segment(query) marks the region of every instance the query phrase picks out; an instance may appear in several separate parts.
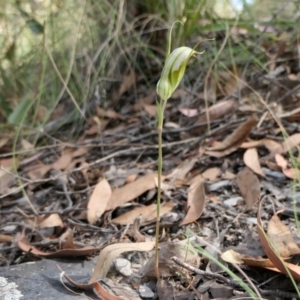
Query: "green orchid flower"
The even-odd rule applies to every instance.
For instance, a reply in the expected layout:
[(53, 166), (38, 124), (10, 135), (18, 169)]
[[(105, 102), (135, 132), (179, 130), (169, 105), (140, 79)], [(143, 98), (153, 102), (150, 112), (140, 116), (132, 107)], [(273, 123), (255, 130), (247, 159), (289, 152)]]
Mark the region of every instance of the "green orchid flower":
[(167, 58), (162, 72), (161, 77), (157, 84), (157, 93), (160, 97), (164, 101), (168, 100), (172, 95), (178, 86), (182, 79), (188, 62), (191, 57), (201, 53), (197, 52), (190, 47), (182, 46), (183, 47), (176, 48)]

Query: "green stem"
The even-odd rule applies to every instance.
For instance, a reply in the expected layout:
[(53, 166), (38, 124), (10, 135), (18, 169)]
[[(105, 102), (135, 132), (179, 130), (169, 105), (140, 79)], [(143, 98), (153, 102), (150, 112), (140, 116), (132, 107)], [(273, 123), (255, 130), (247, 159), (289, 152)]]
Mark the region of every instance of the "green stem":
[(158, 106), (158, 114), (157, 112), (158, 120), (158, 177), (157, 198), (157, 217), (156, 221), (155, 250), (155, 275), (158, 281), (160, 279), (159, 268), (159, 251), (158, 247), (159, 241), (160, 219), (161, 196), (161, 189), (162, 167), (163, 162), (162, 149), (162, 132), (163, 128), (164, 110), (166, 105), (166, 101), (162, 100), (161, 101)]

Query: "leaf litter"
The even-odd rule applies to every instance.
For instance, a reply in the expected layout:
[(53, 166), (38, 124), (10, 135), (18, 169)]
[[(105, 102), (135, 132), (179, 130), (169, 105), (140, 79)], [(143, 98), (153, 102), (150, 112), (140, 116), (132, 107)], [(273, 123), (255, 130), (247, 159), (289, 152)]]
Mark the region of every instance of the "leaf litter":
[[(267, 278), (271, 278), (269, 269), (286, 275), (286, 266), (296, 281), (300, 281), (297, 259), (299, 238), (292, 229), (296, 221), (282, 212), (282, 221), (276, 212), (288, 205), (290, 195), (294, 189), (294, 200), (299, 202), (298, 189), (292, 179), (299, 179), (298, 163), (299, 129), (297, 122), (297, 93), (286, 95), (295, 85), (296, 65), (284, 67), (280, 59), (290, 54), (286, 46), (272, 54), (278, 61), (270, 60), (270, 74), (244, 77), (239, 66), (236, 73), (223, 71), (209, 77), (210, 102), (204, 103), (202, 87), (194, 83), (193, 91), (178, 89), (168, 104), (166, 120), (163, 132), (163, 204), (161, 208), (160, 255), (160, 267), (164, 278), (157, 285), (158, 294), (163, 295), (163, 288), (175, 297), (184, 295), (195, 296), (201, 287), (217, 273), (211, 261), (199, 253), (197, 244), (187, 236), (190, 228), (220, 251), (234, 247), (235, 251), (224, 257), (232, 271), (237, 273), (231, 263), (256, 267)], [(1, 200), (0, 243), (1, 255), (11, 264), (17, 264), (21, 255), (28, 260), (42, 258), (69, 258), (77, 256), (93, 259), (98, 258), (92, 281), (83, 284), (66, 279), (81, 288), (95, 288), (97, 296), (106, 299), (144, 299), (132, 278), (125, 279), (114, 267), (114, 260), (120, 257), (129, 261), (134, 274), (149, 286), (154, 273), (152, 255), (156, 209), (157, 176), (156, 169), (157, 149), (155, 123), (155, 87), (146, 87), (137, 70), (128, 69), (120, 77), (119, 84), (112, 84), (110, 97), (112, 103), (92, 109), (83, 127), (70, 123), (50, 137), (41, 135), (36, 146), (30, 136), (19, 138), (16, 153), (9, 152), (13, 137), (3, 137), (0, 142), (0, 194)], [(201, 293), (205, 300), (218, 290), (224, 295), (228, 282), (218, 279), (219, 286), (214, 286), (212, 281)], [(263, 254), (253, 255), (246, 231), (258, 234)], [(262, 44), (262, 49), (268, 53), (277, 47), (275, 39), (269, 39), (270, 46)], [(186, 269), (171, 261), (172, 254), (194, 269)], [(285, 132), (271, 116), (268, 107), (272, 108), (284, 126)], [(275, 292), (279, 287), (270, 283), (266, 291), (272, 291), (274, 297), (281, 297)], [(73, 131), (76, 138), (67, 140), (65, 129)], [(215, 257), (219, 257), (208, 246), (200, 245)], [(204, 273), (192, 281), (195, 269)], [(264, 99), (269, 99), (263, 104), (249, 86)], [(240, 97), (235, 93), (242, 80)], [(263, 283), (263, 277), (257, 277), (255, 284)], [(246, 268), (245, 272), (251, 280), (251, 271)], [(281, 280), (287, 282), (289, 278), (281, 275)], [(243, 39), (244, 35), (237, 31), (238, 38)], [(260, 291), (267, 298), (262, 284)], [(285, 291), (294, 295), (294, 288)], [(241, 289), (235, 287), (234, 292), (241, 293)], [(276, 72), (283, 69), (279, 78)], [(127, 289), (133, 292), (124, 296)], [(125, 293), (117, 293), (118, 289)]]

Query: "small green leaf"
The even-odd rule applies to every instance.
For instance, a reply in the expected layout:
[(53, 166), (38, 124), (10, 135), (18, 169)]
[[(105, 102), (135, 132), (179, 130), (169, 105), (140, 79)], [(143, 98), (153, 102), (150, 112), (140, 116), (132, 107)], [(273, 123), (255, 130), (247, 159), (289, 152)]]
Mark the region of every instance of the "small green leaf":
[(39, 35), (37, 34), (42, 34), (44, 31), (44, 26), (39, 23), (39, 22), (32, 18), (32, 19), (27, 20), (26, 23), (26, 24), (31, 30), (34, 34)]
[(10, 106), (8, 102), (3, 96), (0, 92), (0, 106), (3, 111), (6, 117), (7, 116), (12, 113), (10, 112), (12, 111)]
[(27, 98), (23, 98), (19, 104), (14, 110), (8, 117), (8, 122), (12, 124), (21, 124), (25, 118), (28, 113), (28, 112), (32, 105), (32, 100), (30, 100)]

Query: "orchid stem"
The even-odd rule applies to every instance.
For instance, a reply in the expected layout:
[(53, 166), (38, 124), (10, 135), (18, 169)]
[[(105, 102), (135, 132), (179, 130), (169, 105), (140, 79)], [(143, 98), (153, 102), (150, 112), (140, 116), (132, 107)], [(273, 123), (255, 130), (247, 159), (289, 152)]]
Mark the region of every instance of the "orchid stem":
[(157, 104), (157, 110), (158, 132), (158, 176), (157, 197), (157, 217), (156, 221), (155, 248), (155, 275), (158, 281), (160, 279), (159, 268), (159, 247), (158, 249), (159, 241), (160, 219), (161, 196), (161, 192), (162, 170), (163, 159), (162, 152), (162, 132), (163, 128), (164, 112), (167, 100), (160, 100), (160, 103)]

